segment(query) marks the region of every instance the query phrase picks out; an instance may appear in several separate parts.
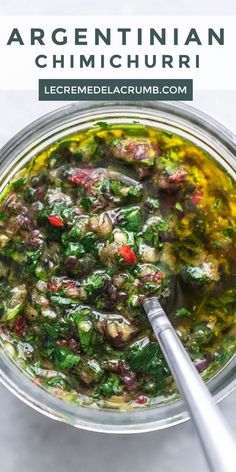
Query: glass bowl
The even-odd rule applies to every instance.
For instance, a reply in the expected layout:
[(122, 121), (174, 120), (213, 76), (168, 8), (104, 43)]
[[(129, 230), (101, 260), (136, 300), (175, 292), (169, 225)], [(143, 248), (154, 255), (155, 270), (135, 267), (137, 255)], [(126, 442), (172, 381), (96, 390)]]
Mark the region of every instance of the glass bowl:
[[(33, 156), (49, 146), (56, 140), (81, 130), (93, 127), (95, 123), (103, 121), (110, 123), (130, 123), (137, 122), (171, 131), (191, 140), (211, 154), (227, 171), (236, 180), (236, 137), (221, 125), (203, 113), (193, 108), (177, 102), (158, 102), (150, 103), (140, 102), (136, 104), (132, 102), (112, 102), (106, 103), (91, 102), (80, 104), (74, 104), (59, 109), (40, 118), (28, 126), (11, 139), (0, 151), (0, 163), (1, 169), (0, 192), (16, 172)], [(55, 397), (34, 383), (13, 362), (2, 345), (0, 351), (0, 379), (5, 386), (23, 401), (40, 412), (52, 418), (84, 429), (109, 433), (135, 433), (152, 431), (172, 426), (187, 420), (189, 416), (181, 399), (173, 401), (164, 399), (155, 407), (141, 407), (132, 411), (120, 411), (90, 408), (83, 406), (75, 406)], [(209, 388), (216, 401), (221, 400), (236, 387), (236, 360), (235, 355), (208, 383)]]

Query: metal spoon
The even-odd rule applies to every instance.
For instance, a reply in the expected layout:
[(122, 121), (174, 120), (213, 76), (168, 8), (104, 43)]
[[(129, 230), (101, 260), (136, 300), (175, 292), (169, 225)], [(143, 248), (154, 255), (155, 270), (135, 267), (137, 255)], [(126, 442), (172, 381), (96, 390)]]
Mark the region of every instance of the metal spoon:
[(162, 307), (156, 297), (151, 297), (143, 303), (144, 308), (171, 371), (178, 387), (185, 400), (199, 436), (207, 461), (212, 472), (236, 472), (236, 443), (225, 421), (223, 416), (214, 401), (202, 379), (183, 346)]

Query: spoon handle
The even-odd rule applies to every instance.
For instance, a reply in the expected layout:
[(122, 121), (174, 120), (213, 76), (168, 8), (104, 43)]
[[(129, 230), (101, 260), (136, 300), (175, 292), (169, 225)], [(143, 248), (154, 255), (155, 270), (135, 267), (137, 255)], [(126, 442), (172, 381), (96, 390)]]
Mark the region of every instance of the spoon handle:
[(199, 436), (207, 461), (212, 472), (235, 472), (236, 468), (236, 444), (222, 414), (218, 408), (204, 383), (179, 339), (168, 318), (156, 297), (153, 297), (146, 300), (143, 305), (166, 360), (172, 373), (177, 385), (185, 400)]

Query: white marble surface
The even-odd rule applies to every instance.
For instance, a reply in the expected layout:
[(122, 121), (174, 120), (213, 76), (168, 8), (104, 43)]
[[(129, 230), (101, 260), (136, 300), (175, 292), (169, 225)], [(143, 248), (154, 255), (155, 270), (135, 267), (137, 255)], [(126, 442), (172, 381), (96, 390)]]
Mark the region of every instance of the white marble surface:
[[(21, 402), (0, 385), (0, 467), (3, 472), (66, 472), (102, 472), (106, 471), (119, 472), (207, 472), (207, 468), (191, 421), (174, 428), (146, 434), (125, 436), (105, 435), (77, 430), (44, 417)], [(36, 15), (47, 14), (98, 14), (144, 14), (143, 0), (119, 0), (104, 0), (100, 2), (93, 0), (69, 0), (65, 1), (43, 0), (36, 2), (24, 0), (0, 0), (0, 14)], [(1, 112), (0, 147), (16, 132), (37, 117), (61, 105), (60, 103), (37, 102), (37, 94), (32, 92), (19, 93), (15, 91), (4, 93), (0, 91), (0, 108)], [(214, 14), (236, 14), (236, 4), (234, 0), (226, 0), (222, 2), (218, 0), (200, 0), (193, 2), (186, 0), (170, 0), (166, 2), (159, 0), (145, 0), (145, 14)], [(217, 119), (236, 134), (236, 92), (223, 92), (219, 93), (199, 92), (194, 96), (194, 105)], [(222, 411), (236, 433), (236, 414), (235, 410), (236, 391), (221, 403)]]

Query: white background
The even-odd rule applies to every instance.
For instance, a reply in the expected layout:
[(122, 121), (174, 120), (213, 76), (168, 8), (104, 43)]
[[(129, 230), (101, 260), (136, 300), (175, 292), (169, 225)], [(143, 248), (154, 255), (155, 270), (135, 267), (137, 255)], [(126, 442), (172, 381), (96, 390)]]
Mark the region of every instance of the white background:
[[(208, 472), (191, 422), (170, 429), (146, 434), (125, 436), (106, 435), (76, 430), (48, 419), (33, 411), (0, 386), (0, 467), (3, 472), (108, 472)], [(28, 15), (53, 14), (61, 15), (70, 14), (145, 14), (193, 14), (223, 14), (236, 14), (236, 5), (234, 1), (200, 0), (193, 2), (186, 0), (170, 0), (166, 1), (142, 0), (113, 0), (85, 0), (58, 1), (41, 0), (37, 2), (19, 0), (7, 1), (0, 0), (0, 14)], [(36, 92), (25, 92), (9, 91), (0, 93), (0, 146), (6, 142), (12, 135), (35, 118), (61, 105), (55, 102), (38, 102)], [(236, 133), (236, 92), (220, 92), (198, 91), (194, 97), (194, 106), (208, 113)], [(222, 411), (236, 433), (236, 391), (221, 403)]]
[[(0, 18), (0, 61), (1, 65), (0, 84), (0, 89), (19, 89), (23, 90), (37, 89), (39, 78), (54, 79), (58, 78), (65, 79), (74, 78), (87, 79), (93, 78), (115, 79), (130, 78), (149, 79), (194, 79), (194, 90), (212, 89), (236, 90), (236, 71), (234, 65), (232, 44), (236, 44), (236, 16), (189, 16), (188, 21), (182, 16), (132, 16), (128, 17), (109, 16), (99, 17), (68, 16), (42, 17), (35, 16), (19, 17), (12, 16)], [(111, 31), (111, 45), (106, 45), (100, 40), (99, 46), (94, 45), (94, 27), (99, 28), (105, 34), (108, 27)], [(150, 47), (150, 28), (155, 28), (159, 33), (164, 28), (166, 32), (166, 45), (160, 45), (156, 40), (154, 45)], [(31, 28), (41, 28), (44, 32), (43, 45), (30, 45)], [(213, 29), (218, 36), (220, 29), (224, 29), (224, 45), (219, 45), (214, 39), (212, 45), (208, 45), (208, 28)], [(95, 56), (95, 68), (87, 67), (79, 68), (79, 58), (80, 54), (86, 57)], [(64, 45), (55, 45), (51, 39), (52, 31), (58, 28), (63, 28), (67, 32), (59, 32), (57, 38), (60, 42), (65, 36), (68, 42)], [(198, 45), (194, 42), (187, 45), (184, 44), (192, 28), (195, 28), (202, 44)], [(87, 42), (87, 45), (75, 45), (74, 32), (76, 28), (88, 30), (82, 34), (85, 38), (81, 42)], [(14, 41), (9, 46), (7, 43), (14, 28), (18, 28), (24, 45)], [(162, 55), (173, 57), (173, 68), (168, 67), (162, 68)], [(122, 46), (121, 35), (118, 28), (128, 28), (132, 31), (127, 33), (127, 44)], [(179, 66), (179, 56), (190, 56), (189, 68)], [(54, 54), (59, 61), (64, 55), (64, 67), (53, 68), (52, 59)], [(152, 68), (145, 67), (144, 59), (146, 54), (152, 64), (153, 55), (156, 55), (156, 67)], [(138, 55), (139, 61), (139, 67), (127, 67), (127, 59), (129, 55), (133, 61)], [(48, 59), (42, 58), (39, 62), (48, 65), (44, 68), (38, 68), (35, 64), (35, 58), (43, 54)], [(110, 64), (110, 58), (117, 54), (121, 56), (114, 61), (122, 65), (118, 68), (113, 68)], [(142, 46), (137, 45), (137, 28), (142, 28), (143, 42)], [(173, 45), (173, 29), (178, 29), (179, 43), (177, 47)], [(104, 56), (105, 68), (101, 68), (99, 57)], [(70, 55), (74, 57), (74, 68), (70, 67)], [(196, 55), (198, 55), (200, 66), (196, 68)]]

